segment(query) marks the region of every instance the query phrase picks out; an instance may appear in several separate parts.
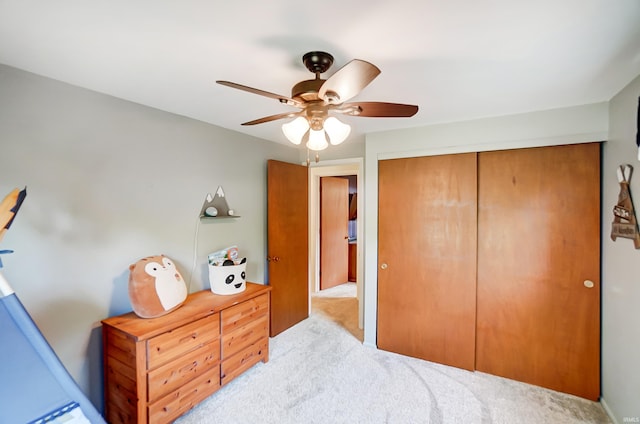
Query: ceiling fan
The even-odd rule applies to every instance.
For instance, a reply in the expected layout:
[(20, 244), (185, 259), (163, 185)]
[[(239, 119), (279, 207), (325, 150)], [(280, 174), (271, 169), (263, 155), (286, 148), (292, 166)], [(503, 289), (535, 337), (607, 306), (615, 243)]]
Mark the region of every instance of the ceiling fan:
[(323, 79), (319, 76), (330, 68), (334, 60), (331, 54), (320, 51), (313, 51), (305, 54), (302, 59), (305, 66), (309, 71), (315, 74), (315, 78), (298, 82), (292, 88), (290, 97), (277, 94), (228, 81), (217, 80), (217, 83), (230, 87), (275, 99), (282, 103), (298, 108), (301, 110), (272, 115), (242, 123), (242, 125), (255, 125), (281, 119), (296, 118), (290, 122), (285, 123), (282, 128), (285, 135), (293, 144), (300, 144), (304, 139), (308, 148), (316, 151), (323, 150), (330, 143), (334, 145), (339, 144), (347, 138), (351, 128), (337, 119), (333, 114), (366, 117), (411, 117), (417, 113), (419, 106), (404, 104), (381, 102), (345, 102), (356, 96), (380, 74), (380, 69), (368, 62), (356, 59), (350, 61), (327, 79)]

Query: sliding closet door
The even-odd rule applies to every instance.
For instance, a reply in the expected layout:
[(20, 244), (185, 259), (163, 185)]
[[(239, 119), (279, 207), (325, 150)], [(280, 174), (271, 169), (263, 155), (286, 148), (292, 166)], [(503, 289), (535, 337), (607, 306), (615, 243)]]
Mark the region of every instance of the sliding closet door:
[(478, 158), (479, 200), (478, 223), (477, 352), (476, 366), (477, 370), (596, 400), (599, 395), (600, 303), (600, 147), (598, 143), (480, 153)]
[(387, 160), (379, 161), (379, 236), (377, 345), (381, 349), (471, 370), (474, 366), (476, 283), (476, 252), (477, 202), (476, 153)]

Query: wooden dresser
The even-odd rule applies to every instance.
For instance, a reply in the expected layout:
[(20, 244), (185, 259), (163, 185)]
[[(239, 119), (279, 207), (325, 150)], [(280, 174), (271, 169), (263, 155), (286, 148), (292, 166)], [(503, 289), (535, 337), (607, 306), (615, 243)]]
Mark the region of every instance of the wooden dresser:
[(246, 290), (239, 294), (225, 296), (213, 294), (210, 290), (204, 290), (190, 295), (181, 307), (162, 317), (147, 319), (138, 318), (133, 312), (102, 320), (105, 387), (105, 418), (110, 423), (166, 423), (171, 422), (259, 361), (268, 362), (270, 287), (246, 282)]

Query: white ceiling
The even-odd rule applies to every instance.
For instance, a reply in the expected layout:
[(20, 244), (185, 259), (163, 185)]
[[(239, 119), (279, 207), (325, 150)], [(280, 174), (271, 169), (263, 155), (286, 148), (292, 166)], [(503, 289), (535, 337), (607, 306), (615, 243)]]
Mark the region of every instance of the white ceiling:
[(345, 117), (354, 127), (353, 136), (379, 131), (607, 101), (640, 73), (640, 0), (328, 0), (320, 1), (278, 0), (0, 0), (0, 63), (149, 106), (277, 142), (285, 142), (278, 121), (247, 127), (239, 123), (274, 114), (296, 110), (275, 100), (214, 84), (219, 78), (288, 96), (294, 83), (314, 76), (305, 69), (300, 58), (308, 51), (323, 50), (335, 56), (334, 66), (322, 77), (326, 78), (354, 57), (376, 64), (383, 72), (352, 101), (380, 101), (416, 104), (421, 108), (413, 118), (379, 118)]

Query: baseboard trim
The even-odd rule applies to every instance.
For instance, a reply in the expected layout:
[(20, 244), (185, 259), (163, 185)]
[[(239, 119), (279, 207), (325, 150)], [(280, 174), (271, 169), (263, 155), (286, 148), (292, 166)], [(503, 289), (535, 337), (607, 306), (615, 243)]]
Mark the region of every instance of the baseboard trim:
[(601, 397), (600, 400), (599, 400), (605, 411), (614, 424), (620, 424), (617, 420), (615, 416), (603, 397)]
[(363, 344), (363, 346), (375, 349), (377, 349), (377, 345), (375, 343), (371, 343), (367, 341), (364, 341)]

